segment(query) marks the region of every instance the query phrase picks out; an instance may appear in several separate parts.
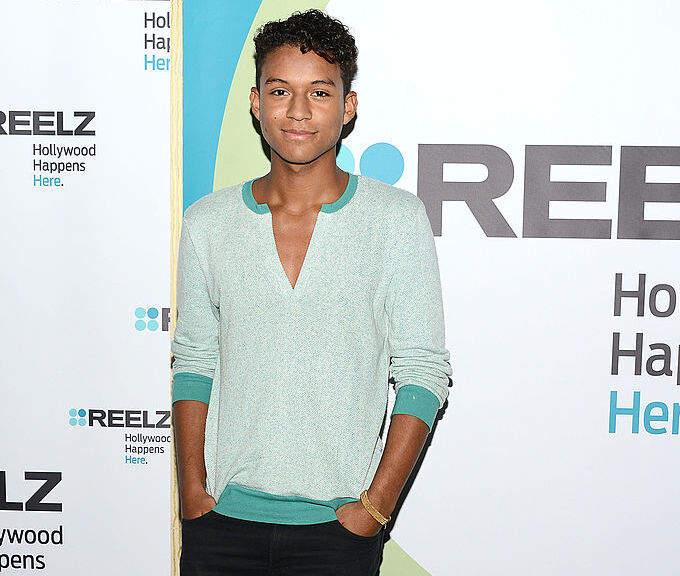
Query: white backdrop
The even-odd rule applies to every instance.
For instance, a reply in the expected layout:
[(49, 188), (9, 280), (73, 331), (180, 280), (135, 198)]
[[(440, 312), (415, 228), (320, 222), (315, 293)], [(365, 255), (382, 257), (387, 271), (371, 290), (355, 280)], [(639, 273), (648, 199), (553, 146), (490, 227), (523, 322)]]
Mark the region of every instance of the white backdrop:
[[(653, 317), (647, 304), (643, 317), (636, 317), (636, 301), (624, 297), (621, 316), (614, 317), (615, 273), (623, 273), (623, 290), (637, 289), (639, 272), (646, 274), (647, 292), (661, 282), (680, 290), (677, 232), (680, 218), (680, 184), (673, 185), (668, 203), (645, 206), (646, 218), (675, 220), (676, 240), (617, 240), (620, 146), (680, 146), (676, 29), (680, 7), (670, 2), (597, 1), (551, 2), (537, 1), (419, 2), (410, 9), (397, 9), (392, 2), (329, 1), (327, 11), (352, 25), (360, 49), (358, 122), (345, 144), (356, 158), (373, 142), (389, 142), (401, 150), (406, 170), (397, 185), (417, 193), (425, 202), (433, 187), (419, 184), (418, 144), (479, 144), (499, 146), (509, 154), (515, 167), (511, 189), (495, 202), (517, 238), (488, 238), (464, 202), (443, 202), (441, 235), (436, 240), (443, 282), (448, 344), (452, 352), (454, 384), (447, 409), (391, 535), (431, 574), (495, 575), (500, 574), (572, 575), (677, 574), (676, 537), (680, 507), (678, 436), (668, 421), (665, 434), (649, 434), (644, 427), (644, 409), (651, 402), (665, 402), (670, 413), (680, 400), (677, 382), (680, 309), (667, 318)], [(612, 147), (610, 166), (558, 166), (549, 170), (553, 181), (606, 182), (606, 202), (551, 202), (550, 218), (611, 219), (612, 239), (522, 238), (526, 145), (592, 145)], [(621, 348), (634, 348), (636, 331), (644, 334), (642, 375), (634, 375), (634, 358), (621, 358), (619, 375), (611, 375), (612, 333), (621, 333)], [(639, 434), (631, 433), (632, 416), (618, 416), (616, 433), (609, 433), (610, 391), (618, 391), (618, 407), (633, 407), (633, 390), (641, 393)], [(652, 342), (670, 345), (673, 376), (649, 376), (644, 370)], [(484, 168), (463, 171), (454, 165), (425, 180), (486, 177)], [(679, 167), (648, 168), (647, 182), (680, 182)], [(658, 294), (659, 309), (668, 308), (668, 293)], [(650, 416), (664, 414), (658, 406)]]
[[(14, 116), (24, 122), (14, 129), (56, 132), (57, 112), (62, 112), (63, 130), (74, 129), (82, 119), (73, 112), (95, 113), (87, 128), (95, 135), (0, 134), (0, 189), (3, 207), (0, 240), (3, 248), (0, 359), (0, 470), (5, 473), (5, 492), (0, 479), (0, 501), (19, 503), (24, 510), (0, 510), (0, 573), (89, 574), (168, 574), (170, 561), (169, 507), (170, 459), (167, 428), (140, 428), (145, 410), (149, 427), (163, 418), (155, 413), (169, 410), (169, 340), (162, 321), (169, 305), (170, 72), (144, 69), (145, 56), (169, 57), (167, 52), (144, 49), (144, 12), (168, 13), (170, 2), (84, 1), (1, 0), (3, 31), (0, 35), (0, 110), (8, 117), (2, 127), (9, 133), (9, 111), (52, 112), (38, 117), (49, 124), (36, 127), (31, 115)], [(60, 505), (61, 511), (33, 511), (27, 502), (45, 480), (26, 480), (25, 472), (52, 472), (58, 482), (42, 501)], [(84, 171), (47, 172), (33, 161), (83, 161)], [(94, 147), (94, 157), (64, 157), (64, 147)], [(32, 531), (58, 531), (48, 544), (32, 543)], [(60, 177), (62, 186), (34, 186), (35, 176)], [(70, 424), (69, 410), (85, 410), (84, 426)], [(53, 146), (54, 156), (34, 157), (34, 145)], [(143, 330), (135, 329), (137, 307), (144, 309)], [(158, 310), (157, 330), (147, 315), (151, 307)], [(104, 427), (90, 417), (104, 411)], [(155, 453), (141, 454), (142, 447), (153, 447)], [(146, 457), (145, 464), (124, 459)]]
[[(675, 576), (679, 502), (676, 412), (680, 412), (678, 310), (663, 318), (650, 313), (649, 290), (662, 283), (679, 290), (678, 240), (618, 240), (621, 147), (679, 147), (677, 6), (669, 2), (585, 2), (421, 1), (413, 9), (386, 2), (330, 1), (327, 11), (350, 24), (360, 49), (359, 120), (345, 144), (358, 163), (363, 150), (377, 142), (389, 142), (404, 155), (404, 175), (397, 183), (435, 206), (437, 173), (423, 174), (422, 144), (494, 145), (506, 151), (515, 167), (511, 188), (494, 202), (517, 237), (487, 237), (465, 202), (444, 200), (438, 248), (454, 377), (450, 402), (391, 534), (403, 549), (433, 575), (566, 574)], [(32, 115), (15, 114), (15, 130), (51, 130), (60, 111), (65, 129), (76, 128), (75, 112), (95, 112), (87, 128), (96, 134), (79, 136), (0, 134), (0, 190), (3, 202), (0, 333), (0, 472), (0, 573), (87, 574), (169, 574), (169, 448), (166, 428), (152, 428), (169, 409), (168, 336), (162, 321), (169, 316), (169, 75), (165, 69), (144, 69), (148, 59), (170, 57), (164, 50), (144, 47), (144, 12), (165, 16), (170, 2), (0, 0), (4, 24), (1, 36), (0, 126), (8, 131), (11, 112), (55, 112), (37, 116), (48, 123), (37, 129)], [(530, 238), (524, 232), (526, 146), (611, 146), (611, 163), (549, 168), (552, 181), (606, 182), (606, 199), (599, 202), (551, 202), (550, 218), (611, 219), (611, 238)], [(33, 146), (95, 146), (95, 156), (76, 159), (86, 170), (60, 173), (62, 186), (35, 186), (36, 168), (34, 152)], [(638, 274), (646, 274), (646, 307), (638, 318), (634, 300), (624, 297), (620, 316), (614, 316), (615, 274), (622, 273), (624, 291), (638, 288)], [(620, 358), (618, 375), (611, 374), (613, 333), (621, 333), (621, 348), (634, 348), (636, 332), (643, 334), (641, 375), (634, 375), (634, 358)], [(645, 218), (680, 221), (680, 185), (669, 187), (668, 203), (646, 205)], [(639, 433), (632, 433), (632, 416), (618, 415), (616, 432), (609, 432), (612, 390), (618, 393), (618, 407), (629, 408), (640, 391)], [(651, 376), (646, 369), (653, 342), (669, 345), (671, 375)], [(678, 167), (647, 168), (646, 182), (680, 182)], [(50, 544), (11, 542), (9, 534), (31, 539), (30, 531), (48, 530)], [(464, 175), (453, 158), (439, 179), (460, 180)], [(663, 311), (672, 304), (669, 288), (659, 291), (657, 305)], [(43, 482), (57, 482), (46, 496), (28, 502)], [(85, 425), (71, 425), (71, 410), (85, 410)], [(464, 172), (484, 179), (485, 168)], [(547, 181), (539, 179), (539, 193), (548, 193)], [(62, 510), (36, 510), (48, 503)]]

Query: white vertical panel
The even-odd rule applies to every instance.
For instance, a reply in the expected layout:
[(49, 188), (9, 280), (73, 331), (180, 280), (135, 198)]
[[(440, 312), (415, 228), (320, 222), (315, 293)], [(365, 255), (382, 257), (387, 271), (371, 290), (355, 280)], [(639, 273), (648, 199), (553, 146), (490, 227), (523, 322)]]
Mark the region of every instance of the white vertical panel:
[[(168, 332), (134, 329), (136, 307), (163, 309), (169, 307), (169, 168), (170, 132), (169, 71), (143, 69), (145, 55), (169, 59), (169, 53), (144, 47), (144, 12), (166, 15), (171, 5), (167, 2), (2, 0), (3, 32), (0, 36), (1, 111), (43, 111), (61, 112), (65, 131), (80, 123), (74, 112), (95, 112), (89, 127), (96, 135), (0, 135), (0, 192), (3, 208), (0, 321), (1, 377), (0, 428), (3, 440), (0, 469), (6, 472), (7, 500), (26, 501), (42, 482), (24, 479), (25, 471), (61, 472), (61, 480), (44, 501), (62, 504), (62, 512), (0, 511), (0, 529), (62, 529), (63, 544), (10, 544), (6, 535), (0, 553), (28, 565), (41, 555), (46, 574), (90, 574), (94, 570), (101, 574), (169, 574), (169, 442), (152, 444), (165, 452), (146, 455), (146, 464), (125, 463), (126, 445), (142, 446), (125, 434), (168, 435), (170, 429), (136, 428), (147, 410), (149, 426), (157, 422), (156, 411), (169, 411)], [(59, 174), (34, 169), (33, 145), (50, 146), (56, 155), (40, 158), (48, 162), (65, 162), (63, 147), (82, 146), (94, 150), (95, 156), (74, 158), (85, 171), (63, 171)], [(124, 427), (89, 426), (90, 410), (104, 410), (105, 422)], [(85, 409), (87, 426), (69, 425), (69, 409)], [(61, 186), (34, 186), (34, 176), (61, 177)], [(169, 28), (155, 30), (156, 36), (170, 36)]]

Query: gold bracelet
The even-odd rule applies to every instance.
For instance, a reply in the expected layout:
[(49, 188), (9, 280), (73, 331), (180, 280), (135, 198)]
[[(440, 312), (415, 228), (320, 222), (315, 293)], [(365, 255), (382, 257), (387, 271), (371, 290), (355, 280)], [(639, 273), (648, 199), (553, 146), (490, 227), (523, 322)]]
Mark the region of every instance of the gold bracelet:
[(374, 519), (382, 525), (387, 524), (391, 520), (391, 516), (386, 518), (371, 504), (368, 498), (367, 491), (368, 490), (364, 490), (360, 496), (361, 501), (365, 508), (371, 515)]

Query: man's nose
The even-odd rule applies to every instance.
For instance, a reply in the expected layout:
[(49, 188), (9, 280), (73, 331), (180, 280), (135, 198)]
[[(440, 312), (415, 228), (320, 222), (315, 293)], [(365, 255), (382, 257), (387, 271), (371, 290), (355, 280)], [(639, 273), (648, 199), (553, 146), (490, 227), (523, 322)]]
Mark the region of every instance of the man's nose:
[(287, 117), (296, 120), (302, 120), (311, 118), (311, 109), (308, 101), (305, 95), (296, 95), (291, 98), (289, 107), (287, 113)]

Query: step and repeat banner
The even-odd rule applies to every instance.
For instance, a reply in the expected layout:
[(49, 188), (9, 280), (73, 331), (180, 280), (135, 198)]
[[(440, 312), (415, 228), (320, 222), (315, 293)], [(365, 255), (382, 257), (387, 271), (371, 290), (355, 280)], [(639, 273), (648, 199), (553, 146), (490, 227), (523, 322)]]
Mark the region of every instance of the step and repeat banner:
[(170, 259), (170, 74), (169, 70), (170, 2), (79, 0), (0, 0), (0, 194), (2, 201), (0, 288), (3, 297), (0, 312), (0, 574), (90, 575), (95, 574), (161, 575), (170, 573), (170, 400), (169, 389)]
[[(254, 81), (252, 34), (261, 23), (312, 7), (323, 9), (350, 26), (359, 47), (358, 117), (337, 158), (342, 169), (379, 179), (418, 194), (428, 209), (439, 258), (454, 385), (390, 531), (381, 572), (383, 576), (534, 574), (678, 575), (676, 545), (679, 514), (680, 328), (680, 122), (676, 27), (680, 6), (664, 1), (426, 1), (410, 6), (383, 1), (326, 0), (0, 0), (0, 193), (3, 205), (0, 327), (0, 573), (169, 575), (177, 568), (171, 552), (178, 542), (171, 476), (169, 345), (172, 319), (171, 272), (182, 206), (171, 202), (171, 145), (183, 150), (172, 169), (182, 175), (183, 208), (213, 190), (265, 173), (269, 167), (249, 113), (248, 92)], [(182, 14), (183, 136), (171, 139), (170, 25)]]
[(359, 47), (358, 116), (353, 132), (344, 140), (337, 159), (341, 168), (388, 182), (417, 194), (426, 205), (436, 241), (443, 286), (448, 346), (452, 352), (453, 388), (404, 503), (392, 524), (381, 575), (640, 574), (678, 575), (676, 545), (679, 514), (680, 342), (680, 124), (677, 27), (680, 6), (666, 1), (456, 1), (426, 0), (410, 5), (385, 1), (335, 0), (240, 1), (184, 0), (184, 208), (208, 192), (264, 174), (269, 168), (249, 112), (248, 92), (254, 83), (253, 32), (263, 22), (315, 6), (348, 24)]

